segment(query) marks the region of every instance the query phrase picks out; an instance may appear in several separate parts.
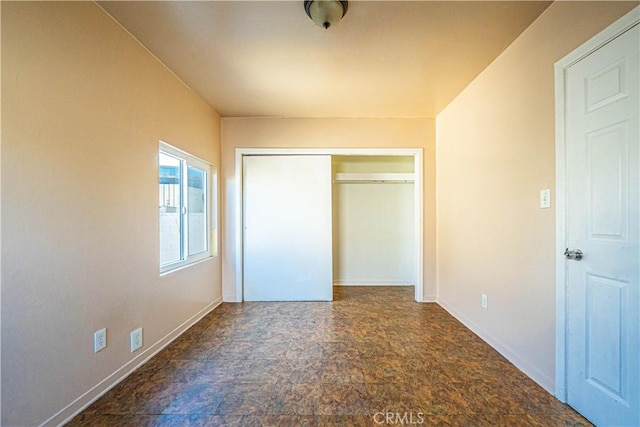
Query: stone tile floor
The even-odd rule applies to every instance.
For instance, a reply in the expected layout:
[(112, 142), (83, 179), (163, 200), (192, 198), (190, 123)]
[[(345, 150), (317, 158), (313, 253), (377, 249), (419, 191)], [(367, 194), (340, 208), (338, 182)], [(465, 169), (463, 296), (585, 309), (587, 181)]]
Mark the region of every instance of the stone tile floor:
[(413, 287), (335, 287), (333, 302), (290, 302), (223, 304), (200, 321), (152, 359), (71, 421), (68, 426), (373, 426), (387, 425), (471, 426), (589, 426), (589, 422), (549, 394), (436, 304), (422, 304), (413, 302)]

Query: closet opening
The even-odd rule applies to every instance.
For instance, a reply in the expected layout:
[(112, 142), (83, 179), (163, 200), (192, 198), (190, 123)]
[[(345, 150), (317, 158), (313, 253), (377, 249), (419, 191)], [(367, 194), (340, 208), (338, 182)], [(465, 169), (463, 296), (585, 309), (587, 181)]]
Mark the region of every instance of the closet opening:
[[(375, 292), (381, 286), (405, 287), (417, 302), (424, 302), (423, 264), (424, 250), (423, 229), (424, 207), (422, 149), (236, 149), (236, 203), (235, 218), (236, 242), (234, 279), (238, 301), (259, 300), (247, 293), (247, 287), (257, 289), (279, 283), (304, 283), (308, 276), (318, 278), (330, 292), (329, 301), (335, 290), (356, 286), (368, 286), (363, 289)], [(308, 192), (284, 194), (290, 183), (304, 182), (295, 174), (328, 183), (330, 190), (328, 205), (323, 202), (320, 212), (329, 212), (330, 226), (307, 223), (308, 213), (299, 214), (286, 221), (280, 221), (280, 216), (287, 216), (298, 209), (298, 200)], [(273, 255), (274, 243), (285, 249), (281, 265), (301, 265), (296, 260), (309, 251), (322, 247), (322, 257), (312, 256), (326, 266), (324, 254), (328, 255), (329, 268), (315, 268), (311, 275), (299, 271), (287, 281), (274, 277), (264, 281), (255, 281), (255, 271), (274, 265), (264, 254)], [(269, 194), (264, 206), (294, 206), (295, 209), (284, 208), (275, 216), (287, 232), (268, 239), (256, 234), (256, 230), (272, 229), (272, 220), (263, 226), (245, 222), (251, 218), (261, 218), (266, 211), (255, 203), (260, 197), (251, 194)], [(288, 233), (288, 223), (299, 226), (303, 218), (306, 229), (323, 229), (330, 241), (327, 248), (296, 233)], [(267, 157), (273, 157), (278, 166), (279, 183), (268, 190), (260, 187), (272, 178), (269, 174), (260, 177), (254, 173), (264, 169), (256, 166), (268, 164)], [(325, 158), (328, 162), (319, 161), (312, 174), (310, 167), (298, 167), (294, 159)], [(269, 300), (328, 300), (324, 297), (292, 298), (285, 296), (271, 296)], [(304, 248), (286, 252), (286, 248), (300, 246), (298, 240), (305, 239)], [(288, 157), (294, 163), (284, 167)], [(292, 245), (287, 245), (287, 239), (291, 239)], [(315, 192), (314, 185), (309, 192)]]
[(412, 295), (416, 284), (415, 211), (415, 168), (413, 156), (382, 156), (362, 155), (332, 156), (332, 212), (333, 286), (398, 286), (409, 287)]

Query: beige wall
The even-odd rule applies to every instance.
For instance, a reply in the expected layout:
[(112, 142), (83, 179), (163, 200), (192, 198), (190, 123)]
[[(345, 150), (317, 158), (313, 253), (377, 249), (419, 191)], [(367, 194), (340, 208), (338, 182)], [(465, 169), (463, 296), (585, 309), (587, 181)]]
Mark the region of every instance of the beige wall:
[[(124, 366), (134, 358), (159, 348), (158, 341), (221, 298), (220, 262), (216, 258), (160, 278), (158, 270), (157, 148), (161, 139), (215, 164), (219, 164), (220, 117), (128, 35), (93, 2), (2, 2), (2, 331), (2, 425), (36, 426), (63, 410), (51, 423), (61, 422), (135, 364)], [(129, 353), (129, 331), (144, 327), (144, 348), (136, 353)], [(107, 327), (108, 347), (94, 355), (92, 333), (103, 327)], [(90, 390), (114, 372), (116, 376)], [(86, 392), (90, 392), (73, 405), (66, 407)]]
[(236, 246), (234, 233), (236, 200), (235, 185), (235, 148), (423, 148), (424, 190), (424, 297), (435, 299), (435, 167), (434, 146), (435, 142), (434, 121), (429, 119), (307, 119), (249, 118), (223, 118), (222, 123), (222, 160), (223, 168), (221, 177), (224, 194), (223, 251), (223, 291), (225, 300), (231, 301), (236, 300), (235, 263)]
[[(2, 102), (0, 102), (0, 249), (2, 246), (1, 242), (2, 238), (1, 226), (2, 224), (1, 216), (2, 210), (1, 206), (2, 204), (2, 194), (1, 175), (2, 142), (2, 136), (1, 127), (2, 119), (1, 115), (2, 107)], [(0, 330), (1, 328), (2, 310), (2, 268), (1, 255), (0, 257)], [(1, 361), (0, 363), (0, 426), (2, 423), (2, 392), (1, 369)], [(0, 331), (0, 362), (2, 359), (2, 349), (1, 330)], [(0, 30), (1, 30), (2, 8), (0, 4)], [(1, 46), (2, 40), (1, 31), (0, 32), (0, 56), (1, 54)], [(2, 99), (2, 85), (0, 84), (0, 99)], [(1, 61), (0, 59), (0, 81), (1, 83)]]
[[(555, 209), (539, 209), (539, 189), (551, 188), (553, 193), (555, 184), (554, 63), (633, 7), (638, 2), (558, 2), (551, 6), (495, 61), (485, 70), (437, 117), (437, 215), (438, 301), (490, 342), (524, 371), (550, 391), (554, 390), (555, 364), (555, 261), (559, 255), (555, 251)], [(481, 292), (489, 295), (489, 307), (486, 311), (481, 308)]]

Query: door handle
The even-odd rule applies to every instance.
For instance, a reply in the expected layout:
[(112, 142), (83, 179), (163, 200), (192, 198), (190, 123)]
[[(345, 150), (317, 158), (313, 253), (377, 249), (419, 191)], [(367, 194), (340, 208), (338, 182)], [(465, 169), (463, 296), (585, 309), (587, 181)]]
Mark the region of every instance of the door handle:
[(574, 250), (570, 250), (566, 247), (564, 254), (565, 258), (578, 261), (582, 259), (583, 257), (583, 253), (582, 251), (578, 249)]

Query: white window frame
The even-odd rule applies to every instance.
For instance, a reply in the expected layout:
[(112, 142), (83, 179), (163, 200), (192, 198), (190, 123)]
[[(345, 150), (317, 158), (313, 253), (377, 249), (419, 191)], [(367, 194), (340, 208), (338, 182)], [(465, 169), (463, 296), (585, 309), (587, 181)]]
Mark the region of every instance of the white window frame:
[[(214, 187), (216, 183), (215, 169), (213, 165), (184, 151), (177, 148), (160, 140), (159, 145), (158, 154), (163, 153), (178, 159), (182, 162), (181, 191), (181, 198), (179, 210), (182, 216), (181, 243), (181, 260), (158, 266), (161, 275), (177, 270), (213, 257), (217, 252), (217, 239), (212, 239), (215, 233), (213, 220), (217, 206), (213, 201), (213, 197), (217, 194)], [(188, 207), (188, 178), (187, 174), (189, 166), (206, 171), (207, 175), (205, 194), (206, 196), (206, 232), (207, 249), (205, 251), (189, 256), (188, 247), (189, 232)], [(158, 243), (159, 255), (161, 250), (160, 245), (160, 223), (158, 223)], [(160, 172), (160, 166), (158, 161), (157, 175), (159, 176)], [(160, 255), (157, 260), (160, 264)]]

